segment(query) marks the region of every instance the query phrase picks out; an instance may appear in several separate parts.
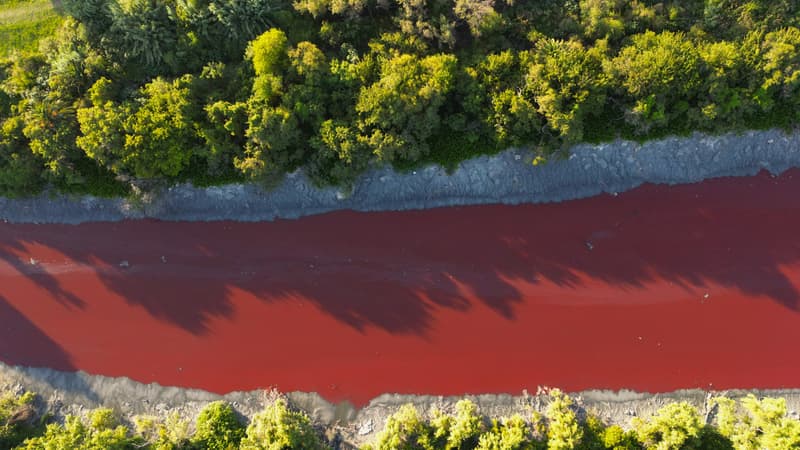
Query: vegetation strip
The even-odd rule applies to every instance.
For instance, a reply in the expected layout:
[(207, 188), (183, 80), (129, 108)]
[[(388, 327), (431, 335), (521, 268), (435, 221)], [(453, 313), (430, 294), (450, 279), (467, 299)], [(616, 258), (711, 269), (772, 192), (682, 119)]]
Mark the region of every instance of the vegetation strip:
[(542, 389), (534, 395), (447, 397), (381, 396), (357, 412), (346, 405), (332, 405), (312, 394), (259, 391), (233, 393), (222, 397), (203, 392), (132, 383), (124, 379), (113, 379), (39, 369), (0, 366), (3, 378), (0, 388), (0, 444), (5, 448), (37, 449), (68, 446), (72, 449), (115, 448), (190, 449), (355, 449), (504, 449), (657, 449), (661, 448), (744, 449), (754, 448), (787, 449), (800, 445), (800, 424), (796, 410), (800, 402), (798, 391), (734, 392), (685, 391), (658, 395), (630, 393), (584, 392), (568, 396), (556, 389)]
[(327, 0), (63, 0), (63, 9), (69, 16), (52, 40), (41, 42), (41, 52), (17, 52), (0, 65), (0, 193), (10, 196), (31, 195), (50, 185), (66, 192), (114, 196), (126, 195), (130, 179), (189, 180), (202, 185), (248, 180), (272, 184), (301, 166), (315, 186), (350, 186), (373, 165), (388, 165), (407, 170), (435, 161), (451, 169), (465, 159), (514, 146), (532, 148), (539, 163), (575, 143), (623, 138), (644, 139), (696, 131), (713, 132), (770, 127), (791, 128), (797, 121), (800, 30), (796, 3), (784, 1), (669, 1), (652, 4), (640, 1), (586, 0), (563, 2), (470, 0), (413, 2), (406, 0), (332, 2)]

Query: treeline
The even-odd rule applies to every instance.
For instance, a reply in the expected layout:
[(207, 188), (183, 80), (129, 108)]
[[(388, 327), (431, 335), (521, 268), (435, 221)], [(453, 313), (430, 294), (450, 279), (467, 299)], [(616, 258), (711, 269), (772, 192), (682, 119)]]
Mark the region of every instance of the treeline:
[[(424, 416), (410, 404), (402, 407), (386, 420), (384, 428), (363, 450), (535, 450), (603, 449), (624, 450), (664, 449), (745, 450), (755, 449), (782, 450), (800, 447), (800, 421), (788, 417), (785, 399), (745, 397), (738, 402), (722, 396), (710, 399), (712, 421), (708, 424), (695, 407), (685, 402), (667, 404), (649, 418), (633, 418), (627, 431), (617, 425), (606, 425), (596, 417), (577, 408), (569, 397), (557, 390), (551, 390), (544, 413), (532, 412), (526, 416), (518, 414), (504, 418), (489, 418), (480, 414), (475, 404), (468, 400), (460, 400), (450, 413), (435, 409)], [(0, 446), (5, 449), (59, 449), (82, 450), (116, 449), (191, 450), (209, 449), (220, 450), (322, 450), (341, 446), (340, 438), (315, 427), (305, 413), (291, 408), (284, 399), (278, 398), (246, 422), (229, 404), (220, 401), (207, 404), (192, 424), (174, 415), (164, 418), (145, 416), (133, 417), (131, 425), (125, 425), (114, 411), (103, 407), (89, 413), (84, 417), (67, 416), (63, 424), (51, 422), (34, 407), (35, 394), (26, 393), (20, 396), (8, 395), (0, 399)]]
[(798, 2), (790, 0), (220, 0), (62, 0), (67, 19), (61, 29), (34, 54), (18, 54), (0, 64), (0, 195), (33, 194), (49, 184), (69, 192), (124, 195), (128, 178), (191, 181), (201, 185), (236, 180), (270, 181), (301, 167), (318, 185), (347, 185), (373, 164), (389, 164), (402, 169), (430, 162), (452, 166), (465, 158), (514, 146), (533, 147), (543, 159), (573, 143), (622, 137), (642, 139), (697, 130), (715, 132), (748, 128), (791, 127), (800, 119), (800, 38)]

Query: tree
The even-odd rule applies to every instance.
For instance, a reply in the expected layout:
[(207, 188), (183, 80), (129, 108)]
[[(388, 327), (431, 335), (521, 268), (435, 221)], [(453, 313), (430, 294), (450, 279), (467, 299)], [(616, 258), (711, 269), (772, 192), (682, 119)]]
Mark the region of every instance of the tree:
[(315, 150), (308, 165), (307, 173), (312, 180), (320, 186), (333, 185), (339, 185), (348, 186), (353, 184), (357, 176), (366, 170), (370, 161), (371, 152), (366, 138), (358, 133), (357, 129), (347, 122), (327, 120), (321, 124), (318, 135), (311, 140), (311, 146)]
[(606, 79), (602, 69), (602, 57), (596, 52), (586, 50), (580, 43), (546, 39), (537, 43), (532, 62), (529, 67), (526, 80), (527, 88), (532, 91), (540, 113), (547, 121), (548, 126), (557, 132), (559, 137), (565, 142), (570, 144), (580, 141), (583, 137), (583, 121), (586, 116), (600, 113), (605, 103), (606, 89)]
[(235, 164), (240, 171), (252, 178), (262, 178), (266, 176), (279, 175), (293, 167), (297, 167), (303, 160), (304, 153), (301, 144), (301, 134), (295, 114), (283, 107), (272, 107), (251, 103), (249, 109), (248, 127), (246, 133), (248, 140), (244, 158), (235, 159)]
[(491, 428), (480, 436), (477, 450), (522, 450), (530, 447), (532, 440), (529, 427), (522, 416), (517, 414), (501, 421), (493, 420)]
[(453, 55), (436, 55), (420, 59), (412, 55), (403, 54), (387, 60), (382, 64), (380, 78), (377, 82), (362, 89), (355, 108), (359, 115), (359, 129), (367, 138), (370, 146), (381, 161), (391, 162), (402, 160), (415, 161), (429, 152), (428, 140), (437, 130), (441, 121), (439, 110), (453, 86), (457, 60)]
[(269, 15), (276, 9), (273, 2), (269, 0), (177, 0), (175, 8), (182, 35), (180, 39), (185, 39), (190, 50), (197, 54), (197, 58), (203, 62), (212, 61), (232, 61), (240, 57), (248, 42), (265, 31), (270, 25)]
[(455, 406), (456, 413), (449, 425), (447, 429), (448, 432), (446, 444), (444, 448), (448, 450), (454, 449), (473, 448), (477, 445), (480, 435), (484, 429), (482, 419), (477, 410), (477, 406), (472, 402), (462, 398)]
[[(20, 444), (27, 438), (32, 437), (40, 432), (41, 424), (40, 425), (41, 418), (35, 408), (34, 403), (37, 399), (36, 395), (29, 391), (19, 395), (14, 395), (7, 392), (0, 393), (0, 445), (3, 448), (13, 448)], [(2, 178), (0, 178), (0, 186), (2, 186)]]
[(632, 425), (637, 435), (639, 441), (647, 447), (656, 450), (687, 449), (699, 449), (701, 443), (700, 439), (703, 423), (699, 413), (695, 407), (686, 402), (668, 404), (660, 409), (648, 420), (643, 420), (637, 417), (632, 420)]
[(633, 36), (630, 44), (624, 47), (617, 56), (606, 65), (606, 70), (622, 92), (627, 110), (627, 118), (636, 128), (639, 133), (645, 133), (654, 127), (666, 127), (684, 116), (695, 99), (700, 81), (700, 59), (696, 45), (687, 39), (682, 33), (664, 32), (658, 34), (649, 31)]
[(428, 433), (427, 426), (417, 410), (412, 404), (406, 404), (395, 413), (388, 418), (383, 429), (378, 435), (374, 444), (365, 446), (365, 450), (415, 450), (420, 448), (420, 438), (424, 438)]
[(94, 44), (99, 44), (101, 39), (108, 31), (112, 24), (111, 0), (62, 0), (62, 4), (66, 13), (76, 19), (86, 28), (89, 40)]
[(140, 178), (173, 177), (179, 174), (188, 164), (192, 156), (188, 149), (196, 148), (199, 142), (191, 120), (192, 115), (189, 94), (190, 75), (170, 82), (161, 78), (157, 78), (140, 89), (136, 99), (119, 104), (108, 98), (104, 91), (108, 91), (110, 81), (102, 77), (89, 91), (93, 102), (92, 107), (79, 109), (77, 114), (82, 134), (77, 140), (77, 144), (93, 159), (119, 173), (129, 173)]
[(205, 406), (198, 416), (196, 423), (196, 431), (191, 442), (201, 446), (200, 448), (211, 450), (226, 450), (238, 447), (245, 434), (245, 427), (240, 421), (230, 404), (223, 401), (215, 401)]
[(279, 399), (254, 416), (247, 428), (245, 437), (241, 441), (240, 449), (245, 450), (320, 450), (326, 448), (319, 439), (306, 414), (302, 412), (290, 410), (285, 400)]
[(232, 166), (235, 159), (243, 157), (243, 150), (246, 143), (246, 134), (248, 115), (247, 104), (242, 102), (235, 102), (218, 101), (205, 106), (206, 120), (198, 130), (198, 134), (205, 142), (205, 158), (210, 175), (226, 174)]
[(525, 93), (525, 79), (522, 66), (527, 64), (527, 56), (508, 50), (501, 53), (487, 55), (470, 73), (479, 82), (478, 95), (486, 98), (472, 100), (464, 97), (462, 103), (469, 106), (472, 101), (486, 103), (474, 108), (484, 115), (484, 121), (493, 132), (492, 138), (499, 148), (531, 144), (539, 134), (541, 127), (540, 115), (531, 97)]
[(547, 448), (550, 450), (564, 450), (576, 448), (583, 438), (583, 432), (582, 428), (578, 422), (576, 414), (571, 408), (572, 404), (572, 400), (558, 389), (555, 389), (550, 392), (551, 402), (548, 406), (545, 415), (548, 421), (547, 436)]
[(793, 108), (800, 104), (800, 29), (793, 27), (789, 27), (776, 31), (767, 33), (762, 43), (758, 68), (763, 75), (763, 81), (757, 93), (757, 101), (765, 111), (770, 111), (774, 106), (778, 102)]
[(336, 16), (344, 15), (350, 20), (355, 19), (365, 9), (367, 2), (364, 0), (294, 0), (293, 5), (297, 11), (308, 13), (315, 19), (331, 15)]
[(249, 47), (247, 54), (253, 65), (256, 76), (272, 75), (281, 76), (288, 63), (288, 41), (284, 32), (278, 29), (273, 28), (265, 32), (252, 41)]
[(455, 0), (454, 11), (455, 16), (467, 24), (471, 33), (475, 37), (479, 37), (489, 28), (498, 22), (502, 20), (502, 16), (495, 10), (495, 0)]
[(443, 0), (398, 0), (399, 10), (396, 17), (399, 26), (403, 34), (418, 36), (429, 42), (439, 49), (451, 48), (456, 44), (455, 27), (455, 18), (451, 17), (453, 13), (450, 2)]
[(22, 132), (24, 125), (21, 117), (17, 116), (0, 121), (0, 195), (13, 197), (34, 194), (42, 188), (44, 183), (43, 170), (43, 161), (31, 152), (28, 143)]
[(581, 25), (583, 29), (584, 36), (593, 39), (615, 39), (621, 37), (625, 32), (625, 23), (621, 13), (625, 3), (620, 0), (580, 0)]
[(717, 408), (716, 421), (720, 434), (730, 439), (737, 450), (744, 450), (796, 448), (800, 445), (800, 422), (788, 417), (785, 399), (770, 398), (758, 399), (752, 393), (739, 401), (741, 408), (737, 408), (736, 401), (723, 397), (714, 398), (711, 403)]
[(39, 450), (62, 449), (87, 450), (105, 449), (112, 450), (123, 450), (136, 447), (143, 444), (141, 438), (129, 436), (128, 429), (120, 424), (111, 409), (101, 408), (90, 413), (87, 424), (78, 417), (70, 415), (66, 417), (64, 425), (55, 423), (47, 425), (44, 435), (26, 440), (18, 449)]
[(132, 73), (147, 75), (173, 74), (180, 72), (181, 62), (177, 53), (178, 46), (177, 21), (170, 0), (117, 0), (109, 3), (112, 23), (103, 42), (105, 48), (116, 56), (118, 60), (125, 63), (126, 70)]
[(738, 45), (732, 42), (705, 43), (698, 49), (703, 63), (702, 84), (699, 90), (697, 112), (694, 122), (697, 127), (704, 129), (710, 129), (719, 124), (743, 125), (747, 115), (754, 112), (753, 91), (748, 75), (754, 68), (748, 63), (746, 54), (747, 44), (743, 43)]

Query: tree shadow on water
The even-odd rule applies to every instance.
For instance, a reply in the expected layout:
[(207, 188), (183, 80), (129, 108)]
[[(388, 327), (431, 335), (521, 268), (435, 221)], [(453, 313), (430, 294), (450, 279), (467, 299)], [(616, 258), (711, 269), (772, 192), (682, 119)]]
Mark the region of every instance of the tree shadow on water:
[[(754, 297), (764, 297), (797, 312), (800, 298), (796, 284), (784, 274), (784, 267), (800, 260), (800, 199), (790, 194), (800, 190), (800, 177), (775, 180), (763, 175), (742, 181), (723, 181), (669, 188), (648, 186), (617, 197), (605, 196), (559, 204), (518, 206), (485, 206), (391, 213), (339, 212), (297, 220), (266, 223), (176, 223), (141, 221), (105, 224), (27, 226), (1, 225), (0, 258), (8, 260), (18, 256), (11, 250), (34, 244), (52, 249), (80, 266), (93, 268), (106, 289), (164, 321), (198, 335), (210, 333), (209, 320), (234, 316), (233, 295), (242, 290), (266, 302), (309, 301), (333, 318), (362, 332), (371, 326), (392, 333), (425, 336), (433, 327), (438, 310), (466, 311), (480, 305), (511, 321), (521, 302), (535, 302), (535, 289), (545, 283), (569, 290), (586, 289), (587, 279), (621, 289), (641, 289), (645, 298), (648, 284), (665, 281), (690, 291), (721, 285)], [(59, 291), (56, 274), (53, 280), (39, 278), (52, 293), (80, 304), (80, 297)], [(23, 271), (19, 263), (9, 262), (32, 280), (37, 275)]]
[(98, 397), (95, 391), (82, 379), (78, 377), (65, 378), (49, 370), (40, 370), (35, 368), (47, 368), (59, 371), (74, 372), (78, 370), (73, 363), (71, 358), (59, 344), (52, 339), (42, 330), (19, 311), (4, 297), (0, 295), (0, 361), (11, 366), (22, 366), (28, 368), (23, 370), (21, 377), (43, 383), (56, 390), (65, 388), (64, 383), (68, 383), (68, 388), (80, 392), (91, 400), (97, 402)]

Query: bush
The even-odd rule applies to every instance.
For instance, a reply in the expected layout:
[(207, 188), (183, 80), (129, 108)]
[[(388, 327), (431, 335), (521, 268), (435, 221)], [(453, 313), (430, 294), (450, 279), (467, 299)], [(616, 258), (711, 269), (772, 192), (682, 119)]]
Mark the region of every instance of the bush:
[(326, 448), (320, 440), (316, 432), (311, 425), (308, 416), (302, 412), (290, 410), (285, 400), (279, 399), (254, 416), (246, 430), (246, 434), (241, 443), (241, 450), (320, 450)]
[(139, 437), (131, 436), (128, 429), (119, 423), (111, 409), (101, 408), (90, 413), (87, 422), (70, 415), (66, 417), (64, 425), (56, 424), (47, 425), (44, 435), (26, 440), (19, 448), (27, 450), (44, 450), (57, 449), (90, 450), (102, 449), (115, 450), (129, 450), (141, 445), (143, 440)]
[(196, 432), (192, 439), (192, 443), (202, 449), (217, 450), (228, 450), (238, 448), (240, 442), (245, 435), (245, 427), (229, 403), (222, 401), (217, 401), (209, 404), (201, 411), (197, 419), (196, 426)]
[(26, 392), (20, 396), (13, 395), (8, 392), (4, 392), (0, 397), (0, 448), (12, 448), (21, 443), (27, 438), (33, 436), (41, 431), (41, 420), (33, 404), (36, 399), (36, 395), (30, 392)]

